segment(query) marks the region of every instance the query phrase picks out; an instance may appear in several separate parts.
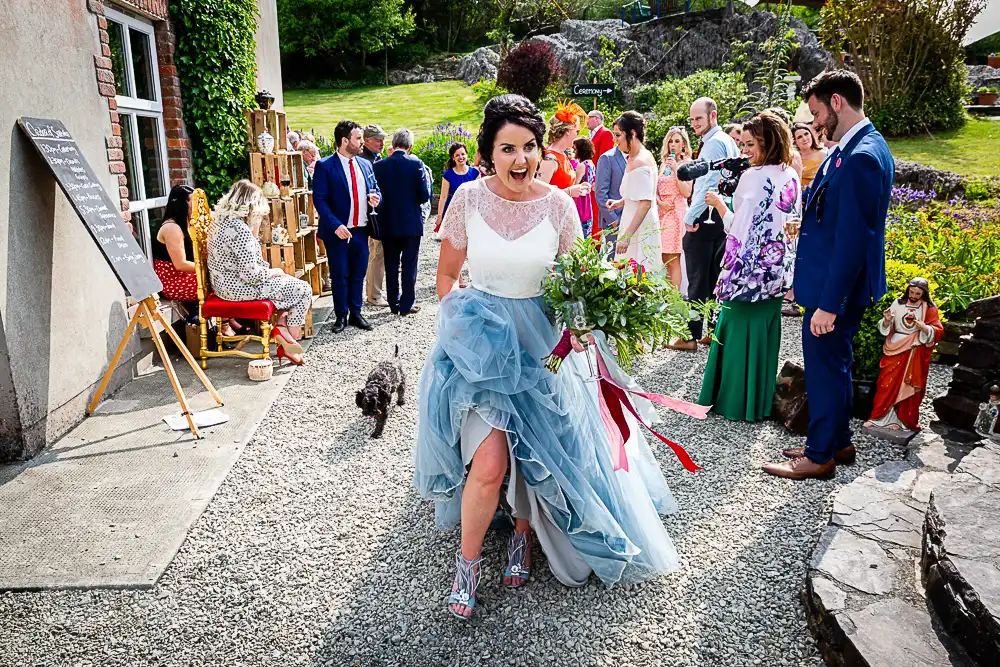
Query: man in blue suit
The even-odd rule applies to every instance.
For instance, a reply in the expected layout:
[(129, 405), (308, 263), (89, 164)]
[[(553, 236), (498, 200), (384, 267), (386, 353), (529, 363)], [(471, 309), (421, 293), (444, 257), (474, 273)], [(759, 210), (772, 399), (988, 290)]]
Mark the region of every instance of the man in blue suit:
[(885, 221), (894, 177), (894, 161), (886, 142), (863, 113), (863, 87), (857, 75), (844, 69), (821, 73), (802, 91), (817, 128), (839, 143), (820, 168), (805, 206), (795, 265), (794, 286), (797, 303), (806, 308), (802, 334), (810, 421), (805, 448), (786, 449), (783, 454), (792, 460), (763, 466), (772, 475), (796, 480), (833, 477), (837, 463), (852, 464), (856, 454), (849, 425), (853, 407), (852, 372), (852, 340), (865, 310), (886, 294), (884, 250)]
[[(374, 173), (380, 189), (389, 195), (382, 202), (379, 209), (379, 221), (384, 260), (387, 298), (391, 312), (403, 316), (420, 311), (420, 306), (414, 305), (419, 247), (423, 232), (423, 217), (421, 206), (431, 198), (431, 183), (421, 160), (410, 154), (414, 140), (413, 132), (405, 128), (396, 131), (392, 138), (392, 154), (374, 165)], [(400, 264), (402, 264), (402, 284), (400, 287)]]
[(337, 152), (319, 161), (315, 167), (313, 183), (313, 199), (319, 218), (318, 236), (325, 244), (328, 254), (336, 319), (332, 330), (335, 334), (342, 332), (348, 324), (369, 331), (372, 327), (361, 314), (362, 294), (369, 256), (369, 226), (377, 223), (374, 213), (380, 202), (381, 196), (370, 162), (360, 157), (362, 150), (362, 127), (354, 121), (344, 120), (337, 124), (334, 135)]
[(619, 225), (623, 209), (610, 210), (607, 206), (607, 201), (620, 199), (620, 185), (627, 166), (626, 156), (616, 146), (599, 156), (596, 168), (595, 190), (597, 204), (599, 211), (599, 228), (603, 231), (611, 229), (616, 230), (608, 234), (606, 241), (610, 256), (614, 256), (614, 250), (617, 239), (617, 229)]

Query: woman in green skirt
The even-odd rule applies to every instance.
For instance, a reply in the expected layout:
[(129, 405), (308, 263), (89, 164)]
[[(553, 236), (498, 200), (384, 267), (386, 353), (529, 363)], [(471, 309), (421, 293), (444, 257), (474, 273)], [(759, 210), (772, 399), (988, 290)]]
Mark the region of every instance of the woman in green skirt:
[(786, 223), (791, 229), (799, 216), (800, 198), (799, 180), (791, 164), (792, 138), (787, 124), (771, 112), (762, 112), (743, 125), (742, 140), (752, 167), (743, 174), (734, 194), (732, 212), (717, 193), (708, 193), (705, 200), (722, 215), (728, 236), (722, 271), (715, 292), (721, 308), (698, 402), (702, 405), (713, 405), (713, 411), (733, 420), (757, 421), (770, 417), (780, 348), (782, 296), (787, 289), (785, 277), (786, 251)]

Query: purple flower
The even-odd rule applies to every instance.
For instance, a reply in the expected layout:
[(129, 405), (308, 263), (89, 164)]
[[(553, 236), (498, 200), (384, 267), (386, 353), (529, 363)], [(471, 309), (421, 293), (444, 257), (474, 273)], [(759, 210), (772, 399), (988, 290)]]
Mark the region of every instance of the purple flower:
[(760, 266), (764, 268), (768, 268), (779, 265), (783, 262), (785, 251), (785, 244), (780, 241), (773, 241), (765, 245), (761, 251), (760, 262)]
[(779, 197), (777, 204), (778, 209), (786, 213), (790, 213), (793, 209), (799, 197), (797, 180), (789, 180), (783, 187)]

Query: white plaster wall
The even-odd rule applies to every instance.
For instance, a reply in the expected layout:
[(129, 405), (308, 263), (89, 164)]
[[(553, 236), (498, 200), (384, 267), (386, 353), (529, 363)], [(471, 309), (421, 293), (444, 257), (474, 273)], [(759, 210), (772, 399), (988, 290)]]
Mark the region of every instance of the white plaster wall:
[(275, 97), (274, 108), (283, 109), (283, 92), (277, 19), (276, 0), (257, 0), (259, 15), (256, 39), (257, 90), (265, 89)]

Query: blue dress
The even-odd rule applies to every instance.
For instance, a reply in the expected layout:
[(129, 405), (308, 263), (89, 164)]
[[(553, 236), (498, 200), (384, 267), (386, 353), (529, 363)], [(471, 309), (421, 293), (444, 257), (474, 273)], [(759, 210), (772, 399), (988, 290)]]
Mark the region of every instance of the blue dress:
[[(607, 584), (639, 581), (678, 569), (678, 557), (659, 516), (677, 508), (657, 463), (634, 421), (626, 448), (630, 471), (614, 471), (610, 443), (597, 408), (597, 391), (583, 354), (571, 354), (556, 375), (545, 369), (541, 359), (551, 351), (561, 334), (548, 320), (540, 285), (557, 253), (564, 252), (582, 232), (575, 205), (565, 193), (555, 189), (539, 201), (511, 202), (492, 194), (484, 179), (459, 190), (445, 219), (442, 236), (457, 248), (466, 248), (472, 286), (452, 292), (443, 299), (439, 316), (439, 339), (427, 359), (420, 382), (415, 484), (423, 498), (435, 501), (438, 527), (449, 529), (459, 522), (465, 474), (479, 445), (494, 428), (506, 432), (511, 464), (510, 479), (505, 500), (515, 517), (528, 518), (556, 578), (568, 586), (584, 585), (592, 571)], [(633, 380), (616, 367), (601, 334), (597, 336), (619, 385), (639, 389)], [(655, 419), (655, 412), (646, 400), (634, 399), (647, 423)]]
[(443, 213), (447, 213), (448, 208), (450, 205), (455, 193), (462, 184), (479, 179), (480, 173), (476, 167), (469, 166), (466, 174), (462, 175), (457, 174), (453, 169), (448, 169), (443, 172), (443, 177), (449, 184), (449, 191), (445, 203)]

